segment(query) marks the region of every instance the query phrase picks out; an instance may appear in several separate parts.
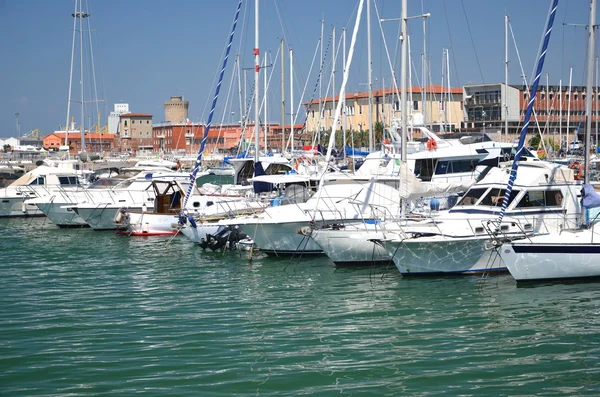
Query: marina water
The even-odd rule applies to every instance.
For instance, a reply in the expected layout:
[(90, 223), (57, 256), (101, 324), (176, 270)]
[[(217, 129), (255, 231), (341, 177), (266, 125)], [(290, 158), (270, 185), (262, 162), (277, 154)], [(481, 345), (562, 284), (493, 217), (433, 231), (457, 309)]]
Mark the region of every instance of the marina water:
[(598, 283), (544, 284), (519, 288), (510, 276), (402, 279), (395, 268), (335, 268), (326, 257), (282, 259), (236, 252), (208, 253), (183, 238), (134, 238), (86, 229), (58, 229), (44, 219), (0, 219), (0, 396), (126, 396), (137, 394), (163, 396), (195, 396), (372, 395), (383, 396), (494, 395), (546, 395), (551, 396), (600, 395), (600, 288)]

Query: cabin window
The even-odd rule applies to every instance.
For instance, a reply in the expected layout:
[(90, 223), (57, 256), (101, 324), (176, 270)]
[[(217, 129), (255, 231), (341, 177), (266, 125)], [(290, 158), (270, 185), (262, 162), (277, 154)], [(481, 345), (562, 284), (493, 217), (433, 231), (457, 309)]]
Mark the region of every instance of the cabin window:
[(487, 190), (486, 188), (475, 188), (467, 191), (460, 200), (457, 205), (474, 205), (479, 199)]
[(193, 202), (193, 207), (196, 208), (200, 207), (200, 203), (198, 202)]
[(476, 164), (473, 160), (459, 160), (457, 161), (438, 161), (435, 173), (437, 175), (441, 175), (455, 173), (459, 173), (472, 172), (475, 170)]
[(45, 185), (45, 177), (43, 176), (39, 176), (39, 177), (32, 181), (31, 184), (32, 185)]
[(214, 202), (212, 201), (207, 201), (206, 206), (207, 207), (214, 205)]
[(59, 176), (58, 178), (60, 186), (61, 185), (78, 185), (78, 182), (77, 177), (71, 176)]
[[(505, 189), (492, 188), (486, 196), (481, 201), (480, 205), (492, 206), (501, 207), (503, 202), (506, 191)], [(520, 192), (519, 190), (512, 190), (509, 199), (507, 206), (511, 204), (514, 199)]]
[(415, 161), (414, 174), (422, 180), (426, 182), (431, 181), (434, 171), (436, 164), (435, 160), (431, 159), (420, 159)]
[(556, 190), (552, 191), (533, 191), (529, 192), (523, 197), (519, 203), (518, 207), (523, 208), (539, 207), (552, 206), (562, 206), (563, 196), (561, 190)]

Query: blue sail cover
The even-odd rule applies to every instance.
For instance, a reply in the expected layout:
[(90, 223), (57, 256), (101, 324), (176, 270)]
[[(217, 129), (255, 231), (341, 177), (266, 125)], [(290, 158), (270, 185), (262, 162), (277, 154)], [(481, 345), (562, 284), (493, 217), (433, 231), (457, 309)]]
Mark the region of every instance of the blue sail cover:
[[(255, 193), (258, 193), (269, 192), (273, 190), (273, 185), (269, 183), (265, 182), (253, 182), (253, 188)], [(259, 176), (266, 175), (266, 172), (265, 172), (261, 162), (260, 161), (255, 163), (254, 168), (254, 175), (255, 177)]]
[(584, 184), (582, 191), (582, 203), (583, 207), (588, 208), (595, 208), (600, 207), (600, 194), (596, 193), (592, 185), (588, 184)]
[(366, 156), (370, 154), (369, 152), (357, 150), (352, 148), (348, 146), (345, 146), (346, 156)]

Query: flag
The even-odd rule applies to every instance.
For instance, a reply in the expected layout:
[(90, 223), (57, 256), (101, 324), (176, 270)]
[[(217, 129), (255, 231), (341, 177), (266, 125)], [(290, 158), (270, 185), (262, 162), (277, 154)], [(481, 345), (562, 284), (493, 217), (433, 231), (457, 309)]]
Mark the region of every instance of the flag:
[(192, 123), (192, 121), (188, 118), (186, 118), (186, 123), (187, 125), (191, 125)]

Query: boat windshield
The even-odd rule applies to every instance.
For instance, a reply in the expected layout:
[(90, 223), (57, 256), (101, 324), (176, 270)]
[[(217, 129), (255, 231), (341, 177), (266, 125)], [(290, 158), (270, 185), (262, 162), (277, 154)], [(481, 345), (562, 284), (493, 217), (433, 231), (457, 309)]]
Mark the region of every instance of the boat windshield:
[[(506, 189), (502, 188), (491, 188), (487, 194), (483, 198), (480, 203), (480, 205), (499, 207), (502, 206), (502, 202), (503, 202), (506, 191)], [(507, 206), (510, 205), (515, 198), (520, 192), (520, 190), (514, 189), (511, 192)]]
[[(90, 189), (106, 189), (119, 186), (120, 188), (120, 182), (125, 182), (121, 179), (106, 178), (102, 178), (97, 180), (87, 188)], [(127, 186), (131, 183), (129, 181), (125, 181), (128, 182)]]
[(473, 205), (477, 203), (477, 202), (480, 198), (488, 189), (486, 188), (472, 188), (474, 189), (470, 189), (465, 193), (457, 204), (457, 206), (466, 205)]

